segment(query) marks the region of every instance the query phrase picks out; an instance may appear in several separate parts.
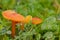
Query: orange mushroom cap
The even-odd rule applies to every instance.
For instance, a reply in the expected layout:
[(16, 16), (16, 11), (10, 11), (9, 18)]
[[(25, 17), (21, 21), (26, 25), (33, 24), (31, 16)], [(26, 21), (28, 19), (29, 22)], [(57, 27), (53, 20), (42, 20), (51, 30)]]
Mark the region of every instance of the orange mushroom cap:
[(28, 23), (32, 20), (32, 16), (30, 15), (26, 16), (26, 17), (24, 21), (24, 23)]
[(42, 23), (42, 19), (38, 18), (39, 17), (35, 17), (33, 18), (32, 19), (32, 23), (34, 24), (38, 24)]
[(15, 11), (11, 10), (7, 10), (2, 12), (3, 17), (9, 20), (16, 21), (16, 22), (20, 22), (24, 20), (24, 16), (21, 15), (16, 13)]

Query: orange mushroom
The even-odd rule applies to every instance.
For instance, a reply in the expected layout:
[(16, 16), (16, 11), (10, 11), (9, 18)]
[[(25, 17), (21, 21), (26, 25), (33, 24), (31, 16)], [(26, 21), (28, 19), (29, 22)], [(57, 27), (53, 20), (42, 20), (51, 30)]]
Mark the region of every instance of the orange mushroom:
[(33, 16), (30, 15), (26, 16), (26, 17), (21, 25), (20, 29), (23, 30), (24, 30), (24, 24), (25, 24), (29, 23), (32, 19), (32, 17)]
[(38, 18), (39, 17), (36, 17), (32, 18), (32, 24), (38, 24), (42, 23), (42, 19)]
[(24, 23), (28, 23), (32, 20), (32, 16), (30, 15), (26, 16), (26, 17), (24, 21)]
[(3, 17), (7, 19), (12, 21), (12, 34), (11, 32), (13, 39), (15, 35), (15, 24), (18, 22), (22, 22), (24, 19), (25, 18), (21, 15), (16, 13), (15, 11), (11, 10), (7, 10), (2, 12)]

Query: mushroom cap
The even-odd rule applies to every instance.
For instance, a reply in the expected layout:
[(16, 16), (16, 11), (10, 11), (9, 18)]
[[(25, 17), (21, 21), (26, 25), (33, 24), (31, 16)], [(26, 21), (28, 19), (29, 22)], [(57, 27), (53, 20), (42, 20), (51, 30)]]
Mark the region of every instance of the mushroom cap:
[(24, 21), (24, 23), (28, 23), (32, 20), (32, 16), (30, 15), (26, 16), (26, 17)]
[(39, 17), (36, 17), (32, 18), (32, 24), (38, 24), (42, 23), (42, 19), (38, 18)]
[(9, 20), (17, 22), (22, 22), (24, 20), (24, 16), (21, 15), (16, 13), (15, 11), (11, 10), (7, 10), (2, 12), (3, 17)]

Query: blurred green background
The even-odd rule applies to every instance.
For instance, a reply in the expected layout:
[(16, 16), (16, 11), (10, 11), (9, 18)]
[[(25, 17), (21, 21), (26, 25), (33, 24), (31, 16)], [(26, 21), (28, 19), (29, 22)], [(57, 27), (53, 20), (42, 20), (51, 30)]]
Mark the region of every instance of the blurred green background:
[[(25, 30), (23, 31), (19, 30), (19, 25), (21, 24), (17, 24), (16, 27), (16, 36), (14, 40), (60, 40), (60, 0), (0, 0), (0, 40), (12, 40), (10, 32), (11, 32), (11, 21), (7, 20), (2, 17), (2, 11), (7, 10), (14, 10), (18, 13), (22, 14), (23, 16), (32, 15), (34, 17), (38, 17), (44, 20), (43, 21), (42, 23), (38, 25), (34, 25), (30, 23), (25, 25), (24, 28), (25, 26)], [(31, 29), (32, 27), (32, 31)], [(31, 30), (31, 31), (30, 32), (30, 30)]]

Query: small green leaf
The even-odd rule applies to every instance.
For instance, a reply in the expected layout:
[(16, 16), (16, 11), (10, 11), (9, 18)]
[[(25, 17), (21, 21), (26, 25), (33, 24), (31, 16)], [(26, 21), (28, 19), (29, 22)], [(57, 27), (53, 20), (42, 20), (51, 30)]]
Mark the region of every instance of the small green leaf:
[(3, 28), (3, 27), (0, 23), (0, 32)]

